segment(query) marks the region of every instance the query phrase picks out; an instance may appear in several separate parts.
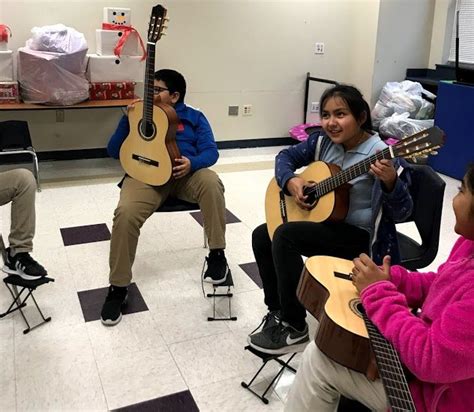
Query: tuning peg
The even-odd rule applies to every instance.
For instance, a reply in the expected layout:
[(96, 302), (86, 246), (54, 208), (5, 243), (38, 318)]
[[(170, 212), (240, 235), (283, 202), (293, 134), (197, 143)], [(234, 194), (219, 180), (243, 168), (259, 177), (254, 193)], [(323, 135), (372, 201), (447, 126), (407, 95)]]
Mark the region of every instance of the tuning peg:
[(430, 152), (430, 155), (434, 156), (438, 155), (438, 151), (434, 151)]
[(166, 30), (168, 27), (169, 26), (166, 25), (162, 26), (162, 30)]
[(162, 32), (161, 35), (161, 36), (165, 36), (168, 34), (166, 32)]
[(163, 19), (165, 23), (168, 23), (170, 20), (170, 18), (166, 17)]

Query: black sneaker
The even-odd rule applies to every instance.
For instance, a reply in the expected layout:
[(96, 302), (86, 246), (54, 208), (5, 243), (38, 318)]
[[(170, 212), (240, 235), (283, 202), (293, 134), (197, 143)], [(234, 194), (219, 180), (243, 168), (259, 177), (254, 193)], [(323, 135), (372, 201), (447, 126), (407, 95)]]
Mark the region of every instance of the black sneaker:
[(112, 326), (117, 324), (121, 321), (122, 317), (122, 307), (127, 304), (127, 287), (119, 287), (111, 285), (110, 284), (108, 293), (101, 311), (101, 323), (107, 326)]
[(221, 250), (217, 251), (213, 250), (209, 254), (209, 256), (205, 258), (205, 264), (207, 267), (205, 271), (203, 271), (203, 281), (215, 285), (221, 284), (225, 282), (227, 278), (229, 272), (229, 268), (223, 251)]
[(263, 317), (261, 322), (249, 335), (249, 336), (254, 334), (261, 326), (261, 331), (277, 325), (280, 321), (280, 310), (273, 310), (275, 311), (270, 311)]
[(26, 280), (37, 280), (47, 276), (47, 272), (44, 267), (32, 258), (28, 252), (18, 252), (15, 256), (11, 256), (10, 252), (12, 251), (7, 247), (5, 255), (5, 263), (2, 269), (5, 273), (17, 275)]
[(291, 353), (303, 351), (309, 340), (308, 327), (306, 323), (303, 331), (299, 331), (294, 328), (285, 322), (281, 322), (276, 325), (262, 330), (262, 331), (249, 336), (248, 341), (249, 345), (256, 350), (264, 353), (280, 355), (281, 354)]

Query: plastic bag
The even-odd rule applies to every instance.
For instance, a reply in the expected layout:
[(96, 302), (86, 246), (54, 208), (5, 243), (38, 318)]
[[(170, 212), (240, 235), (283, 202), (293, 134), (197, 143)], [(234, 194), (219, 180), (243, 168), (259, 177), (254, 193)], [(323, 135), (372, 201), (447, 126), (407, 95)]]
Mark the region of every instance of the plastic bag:
[(434, 119), (420, 120), (410, 118), (410, 113), (406, 112), (401, 114), (395, 113), (389, 117), (382, 120), (380, 124), (379, 132), (385, 136), (395, 138), (399, 140), (406, 136), (409, 136), (433, 126), (434, 124)]
[(31, 28), (32, 36), (26, 43), (27, 47), (33, 50), (60, 53), (74, 53), (88, 48), (86, 40), (83, 34), (77, 31), (73, 28), (68, 27), (62, 24), (58, 24), (54, 25)]
[(32, 50), (25, 48), (18, 49), (18, 71), (19, 81), (21, 86), (20, 90), (22, 99), (27, 103), (40, 103), (58, 105), (72, 105), (88, 99), (89, 95), (89, 84), (85, 77), (86, 59), (87, 49), (69, 54), (44, 52)]
[(434, 104), (424, 99), (423, 95), (433, 100), (436, 96), (422, 87), (420, 83), (406, 80), (401, 82), (388, 82), (383, 88), (379, 98), (372, 112), (372, 119), (374, 127), (379, 128), (383, 119), (390, 117), (393, 114), (409, 113), (409, 117), (416, 119), (429, 119), (434, 117)]

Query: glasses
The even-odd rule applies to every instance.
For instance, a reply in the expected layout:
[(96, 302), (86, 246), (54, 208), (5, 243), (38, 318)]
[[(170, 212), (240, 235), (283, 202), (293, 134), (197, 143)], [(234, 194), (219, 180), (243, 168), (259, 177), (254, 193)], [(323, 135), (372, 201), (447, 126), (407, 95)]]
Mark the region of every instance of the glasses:
[(167, 88), (156, 86), (154, 86), (153, 89), (154, 94), (159, 94), (164, 91), (169, 91), (169, 89)]

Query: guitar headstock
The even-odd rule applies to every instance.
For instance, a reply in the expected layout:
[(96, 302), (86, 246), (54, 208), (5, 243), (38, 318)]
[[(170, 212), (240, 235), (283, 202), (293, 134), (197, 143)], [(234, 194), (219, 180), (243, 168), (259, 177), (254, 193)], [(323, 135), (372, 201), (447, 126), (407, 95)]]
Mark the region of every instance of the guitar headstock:
[(445, 133), (438, 126), (434, 126), (410, 136), (404, 138), (398, 143), (392, 147), (395, 157), (413, 158), (413, 159), (437, 154), (436, 150), (444, 145), (445, 141)]
[(165, 36), (164, 30), (168, 27), (164, 25), (170, 19), (166, 19), (167, 11), (162, 5), (157, 5), (152, 8), (149, 25), (148, 32), (148, 41), (154, 43), (158, 42), (163, 34)]

